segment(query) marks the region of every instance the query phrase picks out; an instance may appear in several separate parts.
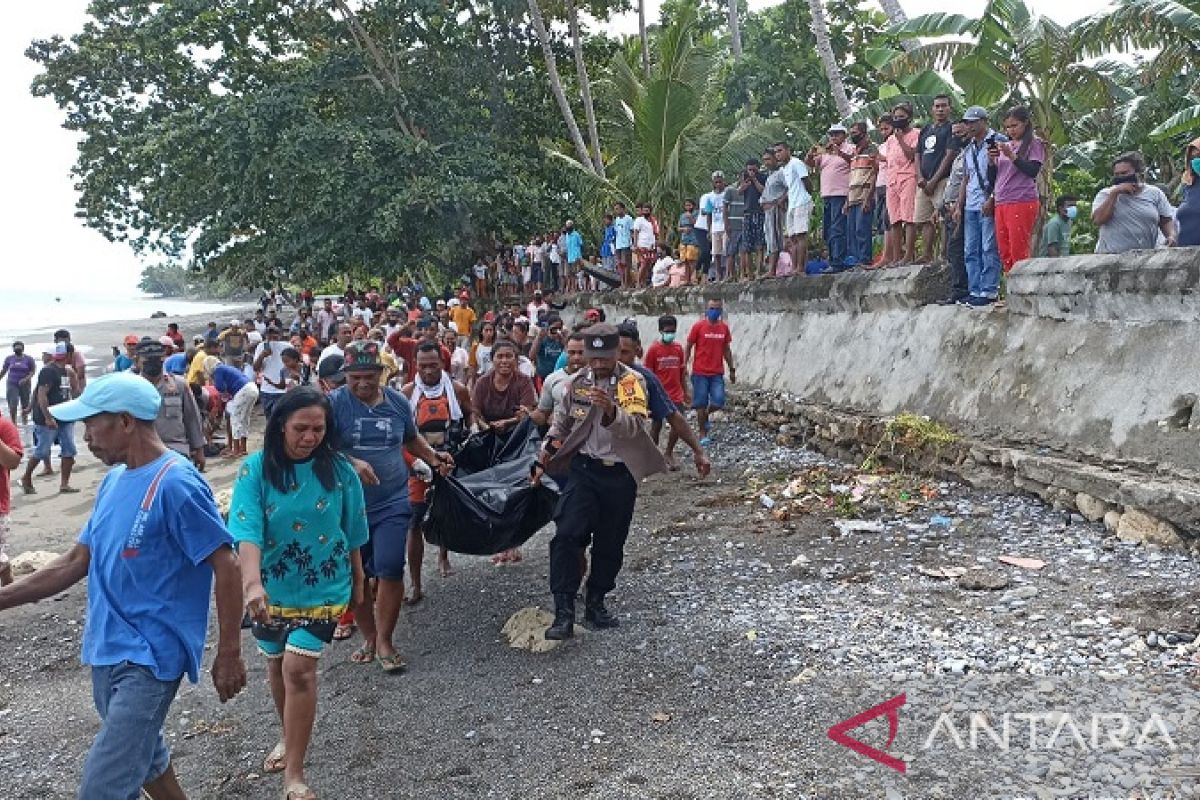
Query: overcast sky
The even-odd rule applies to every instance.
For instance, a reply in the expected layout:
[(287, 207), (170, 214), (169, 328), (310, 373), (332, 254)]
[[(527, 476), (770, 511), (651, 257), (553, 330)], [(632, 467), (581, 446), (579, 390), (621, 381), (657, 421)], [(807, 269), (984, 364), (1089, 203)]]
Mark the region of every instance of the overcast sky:
[[(22, 55), (30, 40), (57, 34), (68, 36), (78, 31), (86, 18), (87, 0), (55, 0), (48, 2), (15, 4), (6, 10), (4, 26), (0, 26), (0, 107), (5, 109), (6, 124), (0, 130), (0, 169), (6, 178), (0, 200), (0, 235), (6, 249), (1, 260), (4, 287), (47, 288), (53, 286), (92, 287), (101, 294), (134, 289), (141, 267), (127, 247), (107, 242), (100, 234), (82, 226), (74, 216), (75, 193), (69, 171), (75, 159), (75, 136), (61, 128), (62, 114), (52, 100), (32, 98), (28, 89), (37, 67)], [(1033, 0), (1034, 7), (1063, 24), (1095, 10), (1098, 4), (1081, 0)], [(901, 0), (910, 16), (947, 9), (935, 0)], [(961, 0), (953, 5), (956, 12), (975, 16), (984, 8), (984, 0)], [(636, 13), (614, 21), (613, 30), (636, 32)], [(647, 19), (657, 20), (659, 1), (648, 0)], [(774, 4), (773, 0), (748, 0), (752, 10)]]

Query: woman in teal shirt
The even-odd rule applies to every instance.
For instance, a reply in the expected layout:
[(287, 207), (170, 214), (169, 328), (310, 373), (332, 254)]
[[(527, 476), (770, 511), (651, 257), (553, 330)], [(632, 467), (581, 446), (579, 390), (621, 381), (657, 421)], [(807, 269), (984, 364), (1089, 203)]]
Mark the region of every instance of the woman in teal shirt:
[(284, 772), (285, 800), (315, 800), (316, 795), (306, 785), (303, 766), (316, 711), (317, 658), (331, 638), (339, 616), (362, 596), (364, 576), (359, 548), (369, 540), (362, 485), (350, 463), (332, 447), (332, 409), (323, 394), (310, 387), (298, 387), (282, 395), (267, 423), (263, 449), (245, 460), (234, 485), (229, 517), (229, 530), (238, 543), (247, 612), (253, 620), (252, 632), (268, 661), (270, 686), (283, 729), (283, 739), (264, 761), (265, 772)]

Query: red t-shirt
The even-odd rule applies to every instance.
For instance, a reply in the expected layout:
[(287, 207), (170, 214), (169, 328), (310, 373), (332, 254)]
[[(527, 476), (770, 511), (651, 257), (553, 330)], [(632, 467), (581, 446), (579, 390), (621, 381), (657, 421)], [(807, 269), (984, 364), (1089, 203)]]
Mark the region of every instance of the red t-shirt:
[(403, 368), (410, 377), (414, 370), (416, 348), (420, 341), (415, 338), (401, 336), (397, 332), (390, 335), (387, 339), (387, 343), (396, 357), (402, 361)]
[(648, 347), (643, 360), (644, 365), (658, 377), (671, 401), (678, 404), (684, 401), (683, 377), (685, 352), (682, 346), (676, 342), (667, 344), (657, 340)]
[(696, 322), (689, 332), (687, 340), (694, 350), (692, 373), (701, 376), (723, 376), (724, 372), (723, 358), (725, 346), (732, 341), (731, 331), (722, 320), (714, 324), (705, 318)]
[[(15, 425), (6, 418), (0, 418), (0, 441), (23, 456), (23, 448), (19, 432)], [(0, 514), (9, 514), (11, 509), (10, 482), (10, 470), (0, 465)]]

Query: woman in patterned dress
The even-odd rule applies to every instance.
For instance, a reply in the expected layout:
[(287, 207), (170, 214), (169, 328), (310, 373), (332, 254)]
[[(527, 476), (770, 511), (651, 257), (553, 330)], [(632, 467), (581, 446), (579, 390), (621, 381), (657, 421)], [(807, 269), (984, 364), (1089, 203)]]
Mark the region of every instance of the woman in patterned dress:
[(269, 663), (270, 688), (282, 725), (283, 737), (264, 762), (265, 772), (284, 772), (284, 800), (315, 800), (316, 796), (306, 783), (303, 767), (317, 706), (317, 660), (324, 646), (330, 642), (339, 616), (362, 596), (364, 576), (359, 548), (369, 539), (362, 486), (351, 464), (334, 449), (331, 439), (332, 413), (328, 400), (317, 389), (301, 386), (283, 394), (268, 422), (262, 450), (249, 456), (240, 468), (233, 490), (228, 528), (238, 543), (247, 612), (253, 620), (252, 632)]

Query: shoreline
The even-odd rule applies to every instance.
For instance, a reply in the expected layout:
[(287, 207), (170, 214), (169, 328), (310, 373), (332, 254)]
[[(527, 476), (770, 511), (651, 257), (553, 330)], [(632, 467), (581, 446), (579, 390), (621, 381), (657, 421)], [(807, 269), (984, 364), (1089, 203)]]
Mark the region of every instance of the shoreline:
[[(64, 328), (70, 331), (72, 343), (83, 353), (88, 365), (87, 373), (90, 378), (104, 373), (112, 362), (112, 346), (120, 347), (125, 336), (129, 334), (158, 338), (165, 334), (167, 323), (176, 322), (186, 340), (203, 332), (209, 321), (226, 322), (236, 316), (240, 321), (253, 314), (258, 308), (257, 304), (231, 302), (229, 306), (219, 311), (188, 314), (169, 314), (161, 318), (123, 319), (74, 324), (67, 321), (60, 321), (13, 336), (5, 345), (6, 352), (13, 341), (25, 342), (27, 353), (40, 360), (41, 349), (51, 341), (53, 330)], [(185, 302), (180, 298), (156, 298), (164, 301)], [(209, 301), (188, 299), (186, 302), (205, 303)]]

